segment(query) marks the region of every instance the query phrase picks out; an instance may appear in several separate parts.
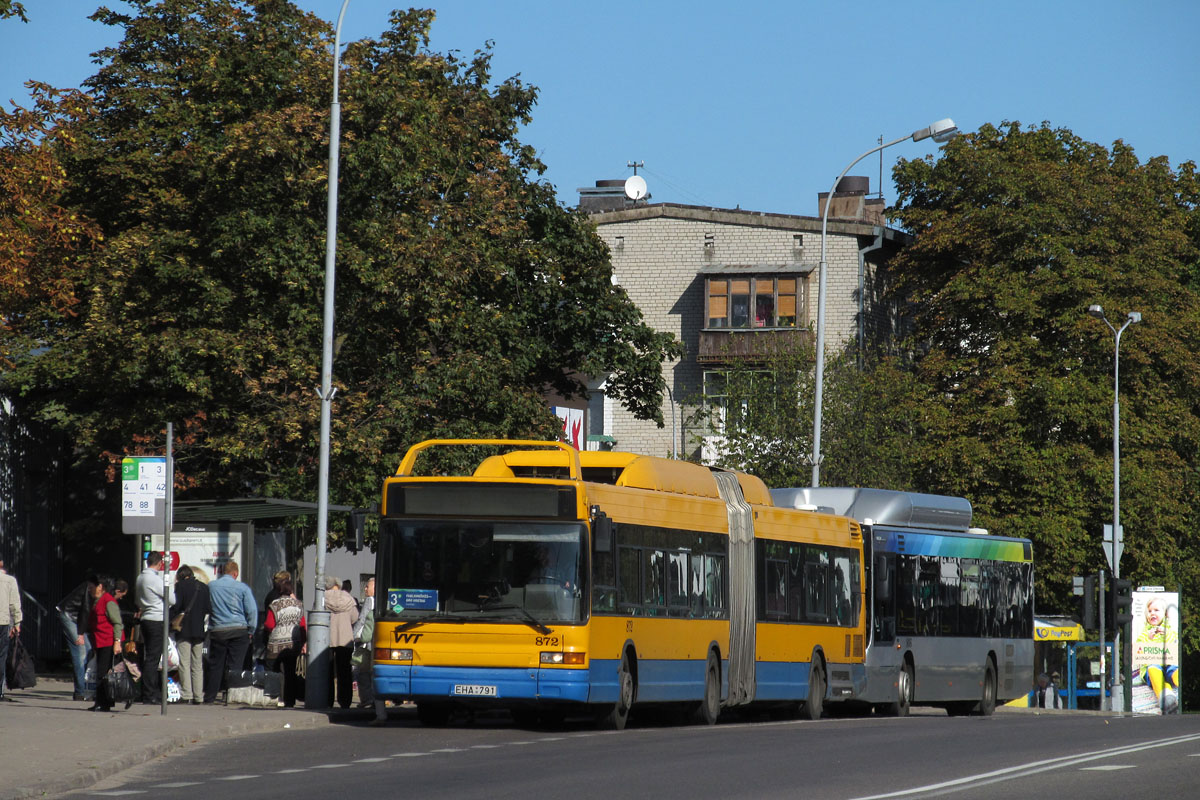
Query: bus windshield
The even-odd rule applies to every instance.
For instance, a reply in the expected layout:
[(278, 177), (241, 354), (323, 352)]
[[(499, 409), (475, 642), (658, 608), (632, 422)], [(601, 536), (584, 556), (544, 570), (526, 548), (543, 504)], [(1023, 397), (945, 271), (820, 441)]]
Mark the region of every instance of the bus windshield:
[(440, 520), (384, 519), (377, 558), (378, 593), (385, 600), (379, 612), (380, 619), (413, 621), (436, 616), (437, 620), (488, 621), (529, 624), (583, 622), (586, 592), (585, 531), (581, 523), (508, 520)]

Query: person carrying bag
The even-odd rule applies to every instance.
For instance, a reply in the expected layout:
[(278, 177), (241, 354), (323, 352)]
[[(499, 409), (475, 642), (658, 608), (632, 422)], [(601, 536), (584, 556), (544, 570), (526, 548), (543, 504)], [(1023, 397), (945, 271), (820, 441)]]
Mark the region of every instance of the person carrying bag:
[[(96, 656), (96, 673), (99, 678), (95, 702), (90, 711), (111, 711), (116, 702), (121, 702), (113, 693), (120, 694), (124, 699), (127, 708), (131, 705), (137, 690), (133, 683), (134, 677), (122, 654), (122, 641), (124, 628), (120, 610), (114, 595), (115, 583), (110, 576), (100, 576), (93, 592), (97, 601), (92, 608), (89, 627)], [(120, 673), (124, 676), (111, 676), (116, 667), (114, 663), (118, 658), (121, 665)], [(124, 696), (132, 690), (132, 695)]]

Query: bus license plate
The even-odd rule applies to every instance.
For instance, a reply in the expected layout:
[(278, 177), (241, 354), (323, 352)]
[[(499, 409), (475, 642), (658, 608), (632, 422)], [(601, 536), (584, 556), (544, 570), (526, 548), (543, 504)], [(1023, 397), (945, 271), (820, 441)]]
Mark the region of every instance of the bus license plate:
[(453, 686), (453, 695), (458, 696), (497, 696), (497, 687), (493, 685), (465, 684), (457, 684)]

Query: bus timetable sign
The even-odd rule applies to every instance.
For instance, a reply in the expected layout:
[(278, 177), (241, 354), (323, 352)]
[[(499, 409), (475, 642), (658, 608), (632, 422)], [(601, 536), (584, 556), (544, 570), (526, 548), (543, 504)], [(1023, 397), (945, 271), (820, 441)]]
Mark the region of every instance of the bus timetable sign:
[(124, 534), (161, 534), (165, 527), (167, 476), (166, 457), (127, 457), (122, 459), (122, 525)]

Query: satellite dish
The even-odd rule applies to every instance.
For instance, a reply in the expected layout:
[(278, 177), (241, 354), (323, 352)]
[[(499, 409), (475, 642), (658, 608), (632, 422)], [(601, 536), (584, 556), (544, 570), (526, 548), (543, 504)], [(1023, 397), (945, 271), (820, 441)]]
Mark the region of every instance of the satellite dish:
[(626, 180), (624, 186), (624, 193), (630, 199), (636, 201), (646, 196), (647, 190), (647, 184), (644, 178), (638, 175), (634, 175)]

